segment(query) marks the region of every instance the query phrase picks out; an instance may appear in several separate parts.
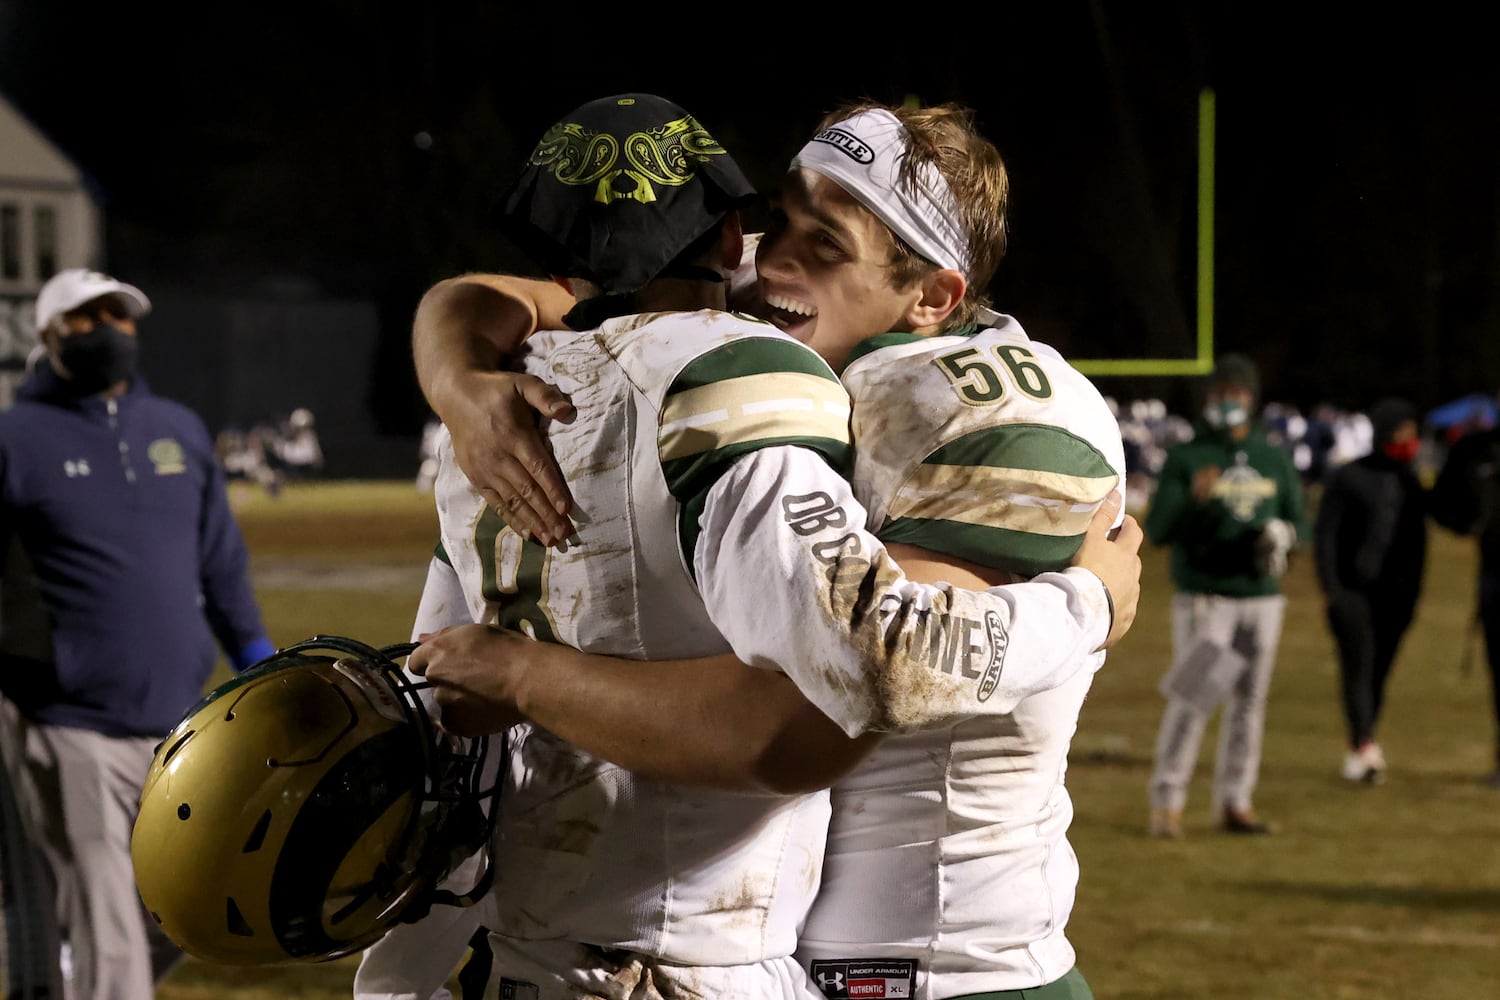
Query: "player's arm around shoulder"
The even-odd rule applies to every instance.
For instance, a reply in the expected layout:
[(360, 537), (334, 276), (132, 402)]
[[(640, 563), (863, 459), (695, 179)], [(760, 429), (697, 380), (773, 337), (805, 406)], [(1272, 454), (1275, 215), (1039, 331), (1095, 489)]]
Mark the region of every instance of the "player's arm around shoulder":
[(498, 274), (467, 274), (437, 282), (420, 299), (413, 322), (412, 349), (418, 383), (430, 406), (453, 435), (455, 457), (480, 494), (516, 529), (547, 541), (564, 538), (571, 532), (566, 516), (572, 505), (571, 496), (537, 426), (538, 413), (566, 423), (575, 417), (569, 398), (538, 378), (504, 369), (526, 339), (538, 328), (559, 328), (574, 299), (555, 282)]
[[(1027, 582), (979, 590), (919, 583), (905, 575), (883, 543), (864, 528), (866, 514), (847, 483), (807, 449), (776, 446), (737, 461), (714, 484), (702, 507), (693, 557), (697, 584), (715, 623), (744, 662), (787, 672), (805, 695), (849, 735), (940, 728), (973, 716), (1009, 713), (1022, 698), (1061, 685), (1082, 670), (1097, 669), (1102, 660), (1097, 652), (1133, 620), (1139, 534), (1123, 534), (1121, 544), (1130, 548), (1119, 589), (1124, 614), (1111, 614), (1111, 596), (1099, 574), (1077, 565)], [(1100, 509), (1094, 531), (1108, 536), (1119, 506)]]
[[(448, 724), (483, 730), (508, 705), (572, 744), (648, 777), (680, 784), (779, 793), (803, 792), (825, 787), (869, 750), (876, 737), (852, 740), (766, 662), (750, 667), (732, 657), (653, 663), (590, 656), (562, 646), (539, 646), (515, 634), (475, 626), (427, 641), (411, 660), (438, 682)], [(760, 505), (778, 479), (753, 476), (765, 453), (788, 453), (811, 470), (812, 481), (845, 484), (835, 468), (846, 463), (849, 444), (847, 395), (823, 360), (764, 324), (746, 324), (726, 314), (715, 319), (670, 317), (621, 332), (610, 342), (611, 355), (657, 411), (656, 451), (665, 485), (682, 510), (680, 538), (687, 558), (698, 548), (703, 519), (719, 506)], [(759, 558), (733, 564), (727, 556), (699, 567), (700, 582), (722, 571), (748, 583), (738, 602), (721, 611), (753, 631), (780, 619), (789, 643), (795, 635), (796, 613), (770, 610), (765, 595), (786, 585), (763, 522), (753, 518), (736, 544), (749, 544)], [(789, 505), (823, 511), (824, 501), (803, 491)], [(749, 467), (743, 484), (725, 485), (730, 469)], [(673, 324), (691, 326), (692, 337), (671, 336)]]
[(1123, 512), (1125, 494), (1120, 490), (1110, 495), (1095, 513), (1081, 545), (1066, 573), (1073, 574), (1087, 572), (1097, 579), (1103, 588), (1109, 614), (1108, 632), (1098, 650), (1107, 650), (1116, 646), (1131, 628), (1137, 616), (1141, 589), (1142, 562), (1139, 553), (1145, 537), (1142, 527), (1134, 516)]
[(562, 644), (541, 642), (514, 631), (470, 623), (425, 636), (407, 665), (432, 684), (444, 729), (465, 737), (497, 732), (520, 715), (584, 751), (653, 780), (688, 786), (793, 795), (826, 787), (858, 762), (878, 738), (851, 739), (810, 703), (783, 674), (746, 665), (732, 655), (665, 661), (644, 661), (586, 653)]
[[(1095, 510), (1082, 542), (1069, 567), (1062, 571), (1082, 593), (1092, 595), (1077, 602), (1087, 609), (1076, 615), (1081, 627), (1098, 629), (1101, 618), (1105, 623), (1103, 640), (1093, 651), (1112, 649), (1128, 632), (1136, 619), (1141, 589), (1142, 562), (1138, 553), (1144, 537), (1136, 517), (1120, 513), (1124, 498), (1114, 492)], [(887, 549), (911, 579), (924, 583), (947, 583), (974, 590), (1002, 587), (1028, 588), (1037, 594), (1044, 593), (1028, 581), (1011, 581), (993, 569), (944, 553), (892, 542)]]

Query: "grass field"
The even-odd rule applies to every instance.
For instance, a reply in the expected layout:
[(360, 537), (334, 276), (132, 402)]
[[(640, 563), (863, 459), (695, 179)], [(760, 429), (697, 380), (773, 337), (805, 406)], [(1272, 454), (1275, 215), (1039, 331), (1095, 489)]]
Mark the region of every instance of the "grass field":
[[(1212, 830), (1207, 801), (1216, 730), (1205, 738), (1183, 841), (1165, 843), (1145, 837), (1145, 788), (1161, 704), (1155, 685), (1169, 658), (1168, 585), (1164, 551), (1145, 551), (1145, 594), (1137, 624), (1100, 673), (1082, 717), (1069, 775), (1077, 816), (1071, 838), (1083, 870), (1070, 933), (1099, 1000), (1468, 1000), (1500, 996), (1500, 792), (1478, 782), (1493, 765), (1494, 736), (1487, 679), (1477, 654), (1465, 668), (1473, 596), (1473, 553), (1469, 542), (1434, 530), (1424, 600), (1392, 677), (1381, 735), (1392, 770), (1381, 787), (1351, 787), (1337, 777), (1343, 749), (1335, 666), (1309, 559), (1295, 560), (1286, 579), (1290, 602), (1269, 712), (1258, 808), (1281, 827), (1273, 838), (1233, 838)], [(405, 641), (436, 531), (431, 502), (405, 482), (294, 487), (275, 500), (250, 491), (234, 493), (272, 640), (282, 645), (319, 633), (345, 634), (375, 644)], [(268, 970), (219, 969), (188, 961), (159, 990), (161, 1000), (262, 1000), (348, 997), (354, 960)]]

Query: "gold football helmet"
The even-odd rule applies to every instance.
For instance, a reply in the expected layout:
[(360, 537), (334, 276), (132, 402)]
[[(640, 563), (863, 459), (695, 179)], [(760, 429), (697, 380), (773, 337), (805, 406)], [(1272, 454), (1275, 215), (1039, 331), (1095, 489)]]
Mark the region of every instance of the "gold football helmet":
[(413, 682), (397, 663), (415, 644), (377, 648), (337, 636), (317, 636), (281, 650), (213, 690), (186, 714), (159, 746), (143, 787), (131, 848), (139, 893), (162, 930), (188, 954), (211, 963), (238, 965), (320, 962), (367, 948), (397, 922), (418, 918), (435, 902), (468, 905), (480, 899), (491, 881), (487, 854), (479, 883), (462, 895), (436, 888), (455, 866), (489, 844), (493, 790), (479, 788), (487, 740), (455, 741), (435, 728)]

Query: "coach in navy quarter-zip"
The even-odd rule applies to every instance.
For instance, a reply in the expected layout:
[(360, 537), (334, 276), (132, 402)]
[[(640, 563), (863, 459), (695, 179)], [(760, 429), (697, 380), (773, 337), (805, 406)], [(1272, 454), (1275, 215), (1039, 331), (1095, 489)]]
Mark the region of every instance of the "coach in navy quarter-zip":
[(28, 833), (58, 891), (58, 920), (75, 998), (150, 1000), (154, 979), (174, 962), (168, 942), (148, 939), (154, 928), (136, 896), (128, 844), (139, 792), (156, 744), (202, 694), (221, 647), (237, 670), (273, 653), (248, 576), (248, 553), (228, 501), (208, 430), (189, 408), (153, 394), (136, 371), (136, 323), (151, 307), (141, 290), (97, 272), (74, 268), (52, 277), (37, 296), (36, 319), (41, 345), (13, 407), (0, 415), (0, 751), (25, 816)]

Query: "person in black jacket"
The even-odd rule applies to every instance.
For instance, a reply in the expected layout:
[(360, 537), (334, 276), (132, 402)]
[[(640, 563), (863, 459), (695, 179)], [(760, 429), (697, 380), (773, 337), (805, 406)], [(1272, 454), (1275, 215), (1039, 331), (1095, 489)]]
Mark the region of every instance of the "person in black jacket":
[(230, 507), (211, 438), (201, 419), (185, 406), (153, 394), (135, 369), (138, 321), (151, 306), (141, 290), (93, 270), (68, 269), (51, 278), (37, 295), (36, 324), (45, 351), (0, 422), (0, 756), (23, 815), (26, 836), (43, 860), (40, 875), (50, 882), (69, 971), (66, 993), (78, 1000), (151, 1000), (154, 981), (180, 954), (147, 916), (137, 894), (129, 844), (140, 793), (158, 743), (202, 694), (221, 649), (238, 670), (274, 652), (250, 585), (248, 552)]
[(1430, 516), (1441, 526), (1458, 534), (1478, 538), (1478, 616), (1484, 635), (1496, 731), (1496, 766), (1484, 781), (1500, 789), (1500, 427), (1471, 430), (1453, 443), (1434, 484), (1429, 501)]
[(1341, 693), (1349, 744), (1342, 768), (1344, 779), (1374, 784), (1384, 779), (1387, 763), (1375, 737), (1389, 671), (1414, 615), (1422, 583), (1427, 543), (1425, 490), (1412, 468), (1421, 441), (1414, 407), (1406, 400), (1390, 397), (1376, 402), (1370, 409), (1373, 451), (1334, 470), (1326, 481), (1315, 524), (1314, 547), (1318, 578), (1326, 600), (1327, 620), (1338, 650)]

